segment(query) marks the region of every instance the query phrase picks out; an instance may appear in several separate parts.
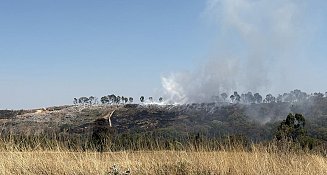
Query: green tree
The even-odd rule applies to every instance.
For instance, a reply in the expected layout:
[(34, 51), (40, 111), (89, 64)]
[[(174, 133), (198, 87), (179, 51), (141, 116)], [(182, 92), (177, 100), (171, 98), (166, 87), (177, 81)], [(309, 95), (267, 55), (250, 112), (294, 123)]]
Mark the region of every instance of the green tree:
[(283, 120), (278, 128), (276, 135), (276, 139), (280, 141), (290, 141), (294, 143), (298, 144), (303, 148), (307, 148), (312, 149), (316, 146), (321, 144), (321, 142), (317, 139), (313, 137), (308, 136), (305, 128), (305, 124), (306, 124), (304, 116), (301, 114), (296, 114), (294, 115), (290, 113), (287, 117), (286, 120)]
[(293, 115), (291, 112), (287, 117), (286, 120), (283, 120), (278, 128), (276, 135), (276, 138), (279, 140), (285, 140), (298, 141), (301, 137), (306, 136), (305, 123), (305, 119), (302, 114), (297, 114)]

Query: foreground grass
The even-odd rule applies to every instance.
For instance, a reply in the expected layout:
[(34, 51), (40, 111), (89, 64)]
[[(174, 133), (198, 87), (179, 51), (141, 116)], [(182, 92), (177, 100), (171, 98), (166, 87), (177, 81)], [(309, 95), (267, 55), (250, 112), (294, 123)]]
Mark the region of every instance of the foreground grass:
[(14, 174), (92, 174), (96, 175), (109, 174), (112, 166), (115, 165), (121, 170), (130, 170), (132, 174), (181, 174), (250, 174), (307, 174), (322, 175), (327, 174), (327, 158), (322, 155), (300, 153), (291, 153), (287, 154), (279, 153), (271, 153), (262, 150), (248, 151), (216, 151), (212, 152), (204, 151), (158, 151), (110, 152), (106, 153), (90, 152), (71, 152), (59, 150), (55, 151), (8, 151), (0, 152), (0, 174)]

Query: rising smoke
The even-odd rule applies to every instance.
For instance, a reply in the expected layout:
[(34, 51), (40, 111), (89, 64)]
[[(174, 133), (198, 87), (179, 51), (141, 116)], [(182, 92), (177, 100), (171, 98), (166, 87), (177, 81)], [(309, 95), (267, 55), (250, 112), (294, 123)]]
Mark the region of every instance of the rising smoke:
[(295, 68), (301, 60), (296, 51), (303, 35), (302, 30), (304, 23), (302, 19), (304, 2), (300, 1), (286, 0), (208, 0), (206, 8), (203, 14), (208, 20), (217, 26), (217, 51), (200, 66), (195, 70), (187, 72), (182, 72), (172, 73), (161, 78), (164, 91), (169, 102), (178, 103), (208, 102), (212, 101), (212, 96), (218, 95), (223, 92), (230, 93), (236, 90), (242, 93), (249, 91), (262, 93), (273, 92), (280, 92), (285, 90), (286, 82), (291, 82), (292, 77), (295, 73), (289, 74), (290, 65)]

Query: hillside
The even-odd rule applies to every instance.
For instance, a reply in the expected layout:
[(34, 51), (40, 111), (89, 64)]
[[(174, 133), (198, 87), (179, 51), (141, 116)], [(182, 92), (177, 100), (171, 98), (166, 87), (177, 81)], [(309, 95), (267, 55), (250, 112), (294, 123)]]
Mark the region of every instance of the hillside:
[[(228, 135), (241, 135), (253, 141), (260, 141), (272, 139), (278, 125), (290, 112), (303, 114), (307, 121), (306, 127), (310, 136), (327, 141), (327, 101), (325, 97), (319, 100), (309, 103), (273, 103), (251, 104), (238, 104), (216, 103), (205, 104), (169, 105), (140, 105), (136, 104), (116, 105), (78, 106), (71, 106), (51, 107), (46, 109), (32, 110), (21, 110), (17, 111), (5, 110), (0, 110), (0, 122), (2, 135), (8, 134), (41, 135), (61, 134), (68, 135), (91, 136), (96, 133), (108, 129), (111, 135), (131, 134), (144, 134), (149, 133), (177, 137), (186, 137), (192, 134), (201, 133), (211, 137), (222, 137)], [(108, 113), (112, 113), (111, 119), (112, 127), (109, 126)]]

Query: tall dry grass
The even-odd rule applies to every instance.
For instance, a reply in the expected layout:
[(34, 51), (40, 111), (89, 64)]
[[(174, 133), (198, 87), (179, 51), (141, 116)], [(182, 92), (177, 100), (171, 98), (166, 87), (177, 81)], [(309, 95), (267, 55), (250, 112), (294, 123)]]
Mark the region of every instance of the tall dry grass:
[(130, 170), (131, 174), (140, 174), (169, 175), (180, 174), (178, 175), (189, 174), (205, 175), (214, 174), (240, 174), (244, 175), (261, 174), (302, 174), (323, 175), (327, 175), (327, 156), (319, 154), (300, 152), (281, 152), (272, 147), (253, 146), (252, 150), (248, 151), (241, 149), (236, 149), (216, 151), (199, 150), (195, 151), (190, 150), (186, 151), (169, 151), (165, 150), (157, 151), (131, 151), (109, 152), (100, 153), (91, 151), (92, 152), (72, 152), (61, 148), (50, 150), (31, 150), (25, 151), (5, 150), (0, 153), (0, 174), (8, 175), (13, 174), (52, 174), (56, 175), (69, 174), (101, 175), (110, 174), (111, 169), (115, 164), (120, 171)]
[[(157, 145), (150, 149), (147, 147), (142, 148), (142, 143), (135, 149), (131, 149), (124, 151), (119, 151), (97, 152), (96, 149), (84, 149), (82, 143), (76, 142), (82, 145), (68, 146), (72, 144), (64, 144), (58, 141), (43, 138), (27, 137), (28, 138), (11, 136), (5, 139), (0, 139), (0, 174), (8, 175), (15, 174), (47, 174), (60, 175), (64, 174), (89, 175), (104, 175), (115, 174), (112, 169), (114, 166), (118, 167), (120, 173), (130, 169), (130, 174), (137, 175), (141, 174), (160, 175), (172, 175), (176, 174), (180, 175), (193, 174), (199, 175), (224, 174), (240, 174), (244, 175), (261, 174), (267, 175), (272, 174), (280, 175), (287, 174), (298, 174), (327, 175), (327, 152), (323, 149), (316, 151), (312, 151), (300, 149), (296, 149), (293, 143), (286, 143), (281, 145), (272, 142), (268, 144), (245, 144), (241, 142), (237, 143), (230, 141), (222, 143), (216, 142), (207, 142), (199, 143), (190, 141), (187, 145), (180, 143), (165, 150), (157, 144), (153, 143), (150, 145)], [(123, 146), (118, 150), (124, 150)]]

